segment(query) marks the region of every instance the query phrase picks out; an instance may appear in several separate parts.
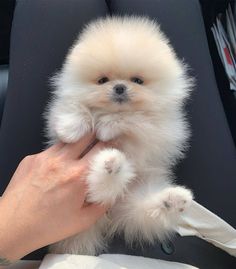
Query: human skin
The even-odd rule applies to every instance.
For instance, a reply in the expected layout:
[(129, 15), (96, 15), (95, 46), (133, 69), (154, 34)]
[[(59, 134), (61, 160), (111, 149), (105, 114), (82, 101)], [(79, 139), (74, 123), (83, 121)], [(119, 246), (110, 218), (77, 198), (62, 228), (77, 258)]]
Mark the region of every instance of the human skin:
[(88, 170), (89, 162), (96, 152), (105, 147), (104, 143), (98, 142), (84, 157), (78, 158), (82, 153), (94, 139), (93, 134), (89, 134), (78, 142), (71, 144), (67, 144), (59, 143), (37, 154), (28, 156), (21, 161), (12, 178), (8, 186), (0, 200), (0, 214), (1, 218), (0, 225), (0, 256), (13, 261), (21, 258), (27, 254), (37, 249), (61, 240), (87, 229), (97, 221), (106, 211), (108, 207), (92, 204), (85, 203), (86, 195), (86, 174)]

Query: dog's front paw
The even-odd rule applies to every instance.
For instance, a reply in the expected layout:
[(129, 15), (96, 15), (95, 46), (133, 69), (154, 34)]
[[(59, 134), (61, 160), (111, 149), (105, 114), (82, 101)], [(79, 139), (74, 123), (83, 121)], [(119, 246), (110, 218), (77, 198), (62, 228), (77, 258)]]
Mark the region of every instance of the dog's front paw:
[(126, 190), (127, 185), (135, 176), (133, 165), (129, 162), (123, 153), (116, 149), (105, 149), (96, 155), (93, 161), (91, 162), (90, 171), (87, 178), (88, 186), (88, 192), (87, 201), (105, 204), (113, 204), (117, 198), (122, 196)]
[(192, 192), (189, 190), (183, 187), (178, 186), (176, 187), (170, 187), (166, 189), (164, 189), (161, 193), (157, 194), (155, 198), (154, 197), (150, 203), (150, 208), (148, 209), (148, 213), (152, 218), (156, 218), (161, 216), (162, 215), (168, 216), (169, 215), (177, 216), (183, 212), (191, 205), (193, 198)]
[(67, 143), (73, 143), (77, 141), (85, 135), (85, 134), (90, 132), (92, 128), (92, 125), (90, 121), (82, 118), (78, 118), (75, 120), (70, 119), (72, 118), (65, 118), (57, 123), (56, 126), (56, 133), (60, 141)]

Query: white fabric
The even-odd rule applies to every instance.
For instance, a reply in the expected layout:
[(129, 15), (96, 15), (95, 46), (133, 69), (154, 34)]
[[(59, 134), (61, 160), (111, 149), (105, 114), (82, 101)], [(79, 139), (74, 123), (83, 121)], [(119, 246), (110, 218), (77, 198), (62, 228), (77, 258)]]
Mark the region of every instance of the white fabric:
[[(190, 265), (147, 258), (134, 256), (113, 254), (100, 255), (99, 257), (76, 255), (70, 255), (66, 254), (62, 255), (54, 254), (48, 254), (44, 259), (39, 269), (114, 269), (180, 269), (198, 269)], [(207, 241), (224, 250), (230, 254), (236, 257), (236, 230), (220, 218), (202, 206), (195, 202), (192, 205), (183, 215), (177, 231), (182, 236), (197, 236)]]
[(231, 226), (223, 220), (213, 213), (194, 201), (189, 209), (184, 213), (178, 228), (177, 231), (181, 236), (196, 236), (211, 243), (217, 247), (218, 247), (232, 255), (236, 257), (236, 230)]
[(198, 269), (192, 266), (179, 263), (163, 261), (164, 260), (159, 260), (141, 257), (127, 255), (111, 254), (103, 254), (98, 257), (81, 255), (57, 254), (48, 254), (44, 259), (39, 269), (100, 269), (159, 269)]

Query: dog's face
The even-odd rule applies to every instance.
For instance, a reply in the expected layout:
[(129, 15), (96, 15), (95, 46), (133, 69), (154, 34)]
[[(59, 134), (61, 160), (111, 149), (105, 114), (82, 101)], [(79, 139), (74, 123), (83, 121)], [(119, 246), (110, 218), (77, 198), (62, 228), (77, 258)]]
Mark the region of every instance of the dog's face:
[(69, 83), (70, 93), (81, 102), (87, 106), (94, 109), (98, 108), (110, 111), (132, 111), (160, 109), (175, 101), (177, 102), (186, 95), (187, 92), (178, 91), (179, 84), (182, 83), (181, 78), (184, 74), (183, 67), (176, 57), (167, 40), (160, 31), (157, 25), (147, 19), (133, 18), (120, 19), (114, 18), (99, 21), (89, 25), (69, 54), (63, 71), (65, 83)]

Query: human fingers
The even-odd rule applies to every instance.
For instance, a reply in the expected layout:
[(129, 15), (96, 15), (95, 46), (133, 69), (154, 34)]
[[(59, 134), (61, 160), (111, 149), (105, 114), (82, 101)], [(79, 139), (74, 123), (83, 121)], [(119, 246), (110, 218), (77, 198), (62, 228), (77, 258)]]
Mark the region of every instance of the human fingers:
[(105, 148), (105, 143), (100, 141), (99, 141), (87, 152), (86, 153), (80, 160), (79, 160), (81, 164), (88, 163), (89, 163), (90, 160), (100, 151)]
[(87, 176), (89, 172), (91, 162), (94, 156), (101, 150), (105, 147), (104, 143), (102, 142), (97, 142), (95, 146), (88, 151), (81, 159), (77, 159), (73, 161), (73, 165), (71, 166), (71, 170), (75, 176), (76, 177), (73, 177), (78, 179), (80, 183), (87, 185), (86, 180)]
[(64, 155), (65, 155), (70, 158), (74, 159), (78, 159), (80, 156), (86, 149), (95, 139), (95, 134), (93, 133), (88, 133), (78, 141), (74, 143), (66, 144), (65, 145), (61, 150), (60, 152)]
[(61, 142), (59, 142), (51, 146), (46, 149), (45, 148), (45, 152), (47, 152), (49, 154), (55, 154), (61, 150), (65, 145), (65, 143)]

